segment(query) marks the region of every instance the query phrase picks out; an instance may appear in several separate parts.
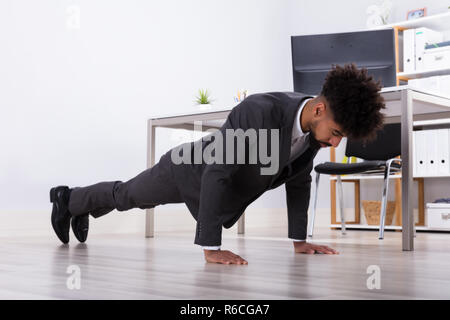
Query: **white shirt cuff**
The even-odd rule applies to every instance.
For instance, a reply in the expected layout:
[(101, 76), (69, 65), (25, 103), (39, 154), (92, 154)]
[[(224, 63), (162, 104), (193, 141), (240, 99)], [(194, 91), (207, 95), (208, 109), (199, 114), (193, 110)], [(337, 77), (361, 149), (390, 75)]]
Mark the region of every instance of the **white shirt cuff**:
[(202, 249), (209, 250), (220, 250), (221, 246), (202, 246)]
[(295, 242), (305, 242), (306, 240), (307, 239), (302, 240), (296, 239), (291, 239)]

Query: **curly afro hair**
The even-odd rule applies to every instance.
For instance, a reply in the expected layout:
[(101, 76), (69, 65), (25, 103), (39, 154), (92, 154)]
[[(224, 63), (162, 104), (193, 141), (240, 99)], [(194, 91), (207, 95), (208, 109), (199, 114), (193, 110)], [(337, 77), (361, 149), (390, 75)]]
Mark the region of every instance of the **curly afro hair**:
[(367, 69), (363, 68), (359, 69), (353, 64), (346, 64), (342, 67), (338, 65), (334, 65), (327, 75), (321, 93), (328, 103), (335, 122), (341, 126), (345, 134), (352, 139), (368, 141), (373, 140), (376, 136), (376, 131), (382, 128), (384, 119), (379, 109), (385, 108), (384, 99), (379, 93), (381, 86), (380, 81), (374, 81), (372, 76), (368, 75)]

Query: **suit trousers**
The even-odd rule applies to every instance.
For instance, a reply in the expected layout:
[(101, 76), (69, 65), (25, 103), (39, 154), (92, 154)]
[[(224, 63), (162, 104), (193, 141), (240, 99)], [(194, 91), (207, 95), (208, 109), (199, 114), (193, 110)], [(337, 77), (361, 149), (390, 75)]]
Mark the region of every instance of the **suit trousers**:
[(68, 206), (69, 212), (74, 216), (89, 214), (96, 218), (106, 214), (115, 209), (119, 211), (123, 211), (135, 208), (145, 209), (149, 208), (153, 208), (158, 205), (170, 203), (180, 203), (184, 202), (181, 196), (175, 181), (172, 168), (172, 164), (169, 151), (161, 157), (159, 162), (152, 167), (142, 172), (135, 177), (125, 182), (119, 181), (106, 181), (83, 187), (78, 187), (72, 188)]

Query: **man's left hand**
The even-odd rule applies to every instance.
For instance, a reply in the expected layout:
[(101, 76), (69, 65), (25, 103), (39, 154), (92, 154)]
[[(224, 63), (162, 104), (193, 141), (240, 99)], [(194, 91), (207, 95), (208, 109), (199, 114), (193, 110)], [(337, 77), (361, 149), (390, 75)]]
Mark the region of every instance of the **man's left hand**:
[(321, 245), (317, 245), (309, 243), (305, 241), (303, 242), (293, 242), (294, 244), (295, 253), (301, 253), (312, 254), (316, 253), (333, 254), (339, 254), (339, 252), (327, 246)]

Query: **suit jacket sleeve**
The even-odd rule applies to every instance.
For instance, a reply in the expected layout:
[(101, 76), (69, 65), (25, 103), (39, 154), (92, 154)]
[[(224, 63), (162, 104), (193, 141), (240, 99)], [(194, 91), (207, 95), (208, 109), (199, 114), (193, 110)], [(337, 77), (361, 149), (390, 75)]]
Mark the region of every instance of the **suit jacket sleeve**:
[(307, 233), (308, 211), (310, 196), (311, 178), (310, 174), (306, 176), (299, 176), (292, 180), (286, 182), (285, 184), (287, 204), (288, 222), (288, 237), (294, 239), (306, 239)]
[(223, 198), (225, 193), (229, 192), (230, 180), (232, 175), (235, 170), (235, 165), (223, 165), (211, 164), (206, 166), (201, 182), (200, 199), (199, 211), (197, 219), (196, 234), (194, 243), (203, 246), (220, 246), (221, 244), (223, 209)]
[[(221, 246), (222, 224), (222, 220), (224, 215), (223, 208), (224, 195), (231, 191), (233, 174), (239, 169), (240, 164), (236, 164), (236, 152), (234, 164), (225, 164), (225, 151), (224, 152), (224, 164), (211, 164), (205, 165), (201, 180), (199, 211), (197, 218), (196, 235), (193, 243), (204, 246)], [(226, 144), (225, 129), (235, 129), (242, 128), (244, 131), (250, 128), (259, 129), (264, 127), (264, 117), (272, 117), (266, 113), (273, 113), (272, 109), (265, 100), (260, 101), (260, 96), (256, 94), (248, 97), (231, 111), (224, 125), (220, 130), (222, 131), (224, 149)], [(247, 140), (244, 144), (248, 145)]]

